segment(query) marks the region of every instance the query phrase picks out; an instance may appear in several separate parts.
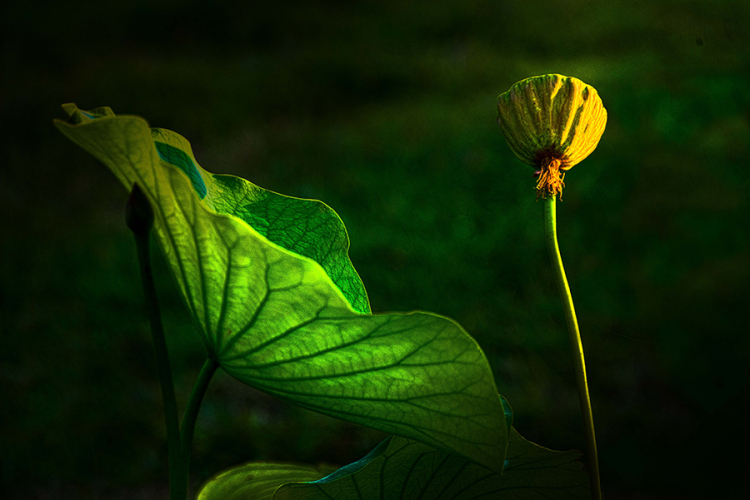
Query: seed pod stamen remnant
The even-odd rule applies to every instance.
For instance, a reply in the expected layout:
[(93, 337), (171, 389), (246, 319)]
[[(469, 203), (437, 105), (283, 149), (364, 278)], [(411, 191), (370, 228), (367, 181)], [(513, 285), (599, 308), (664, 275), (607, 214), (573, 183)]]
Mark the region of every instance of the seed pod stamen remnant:
[(538, 181), (536, 186), (537, 194), (537, 199), (540, 195), (545, 199), (547, 194), (554, 196), (558, 192), (560, 195), (560, 201), (562, 201), (562, 189), (565, 185), (563, 181), (566, 174), (560, 170), (561, 164), (561, 160), (550, 157), (546, 157), (541, 162), (541, 168)]

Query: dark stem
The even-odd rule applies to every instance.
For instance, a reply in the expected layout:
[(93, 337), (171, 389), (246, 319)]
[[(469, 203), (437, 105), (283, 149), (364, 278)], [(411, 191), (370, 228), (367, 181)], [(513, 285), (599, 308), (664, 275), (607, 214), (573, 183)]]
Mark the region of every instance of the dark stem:
[(181, 464), (182, 458), (180, 443), (180, 435), (175, 394), (170, 363), (162, 325), (159, 307), (151, 268), (149, 246), (149, 231), (134, 231), (145, 301), (151, 329), (164, 408), (168, 445), (170, 496), (170, 500), (185, 500), (187, 495), (187, 481), (181, 478), (183, 468)]

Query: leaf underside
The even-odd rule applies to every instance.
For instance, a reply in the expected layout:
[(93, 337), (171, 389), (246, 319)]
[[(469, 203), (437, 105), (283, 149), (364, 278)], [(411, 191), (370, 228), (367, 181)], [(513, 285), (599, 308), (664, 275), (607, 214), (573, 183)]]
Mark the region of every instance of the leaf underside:
[[(508, 437), (504, 412), (487, 360), (478, 345), (460, 326), (448, 318), (422, 312), (370, 315), (365, 292), (346, 254), (348, 239), (339, 218), (320, 202), (289, 201), (238, 178), (212, 175), (198, 166), (186, 140), (174, 132), (150, 128), (142, 117), (116, 116), (107, 107), (85, 113), (72, 105), (65, 106), (72, 120), (54, 122), (65, 135), (103, 162), (129, 190), (136, 181), (154, 206), (156, 236), (209, 352), (226, 372), (242, 382), (296, 404), (332, 416), (421, 441), (436, 448), (458, 454), (494, 470), (501, 471)], [(313, 214), (320, 209), (327, 215)]]

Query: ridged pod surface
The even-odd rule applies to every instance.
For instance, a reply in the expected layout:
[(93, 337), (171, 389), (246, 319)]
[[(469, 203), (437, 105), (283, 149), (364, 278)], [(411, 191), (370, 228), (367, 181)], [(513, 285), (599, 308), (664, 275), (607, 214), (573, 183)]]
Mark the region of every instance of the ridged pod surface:
[(504, 133), (509, 146), (519, 159), (530, 165), (539, 166), (545, 156), (554, 156), (562, 160), (561, 170), (567, 170), (587, 157), (596, 147), (606, 127), (607, 113), (596, 90), (578, 79), (557, 74), (550, 74), (528, 78), (518, 82), (498, 98), (498, 122)]
[(549, 74), (527, 78), (518, 82), (498, 97), (498, 122), (512, 151), (522, 161), (538, 168), (541, 174), (538, 188), (542, 195), (560, 193), (563, 185), (559, 172), (565, 172), (587, 157), (597, 146), (606, 126), (607, 113), (596, 90), (578, 79), (557, 74)]

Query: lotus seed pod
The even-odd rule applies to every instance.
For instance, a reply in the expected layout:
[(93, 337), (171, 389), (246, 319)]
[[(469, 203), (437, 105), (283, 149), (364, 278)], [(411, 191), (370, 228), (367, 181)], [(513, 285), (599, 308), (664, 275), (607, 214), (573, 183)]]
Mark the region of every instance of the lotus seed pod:
[(550, 74), (525, 79), (514, 84), (509, 90), (498, 97), (498, 122), (511, 149), (520, 160), (537, 168), (539, 176), (537, 184), (537, 195), (544, 197), (548, 194), (554, 196), (562, 193), (564, 173), (587, 157), (597, 146), (606, 126), (607, 113), (596, 90), (578, 79), (557, 74)]

